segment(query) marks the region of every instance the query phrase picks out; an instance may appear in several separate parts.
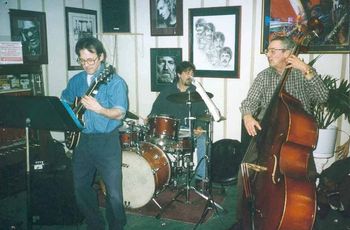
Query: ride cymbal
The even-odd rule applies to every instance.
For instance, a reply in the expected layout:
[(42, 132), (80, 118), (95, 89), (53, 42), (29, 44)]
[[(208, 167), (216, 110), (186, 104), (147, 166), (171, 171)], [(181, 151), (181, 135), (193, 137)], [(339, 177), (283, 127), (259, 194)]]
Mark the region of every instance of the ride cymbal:
[[(180, 103), (193, 102), (197, 102), (204, 101), (198, 92), (181, 92), (179, 93), (172, 94), (168, 96), (167, 95), (167, 100), (168, 100), (175, 103)], [(213, 94), (208, 92), (207, 91), (207, 95), (211, 98), (213, 97)]]
[(125, 118), (127, 118), (135, 120), (139, 119), (139, 115), (138, 117), (137, 115), (132, 113), (133, 112), (127, 111), (126, 114)]

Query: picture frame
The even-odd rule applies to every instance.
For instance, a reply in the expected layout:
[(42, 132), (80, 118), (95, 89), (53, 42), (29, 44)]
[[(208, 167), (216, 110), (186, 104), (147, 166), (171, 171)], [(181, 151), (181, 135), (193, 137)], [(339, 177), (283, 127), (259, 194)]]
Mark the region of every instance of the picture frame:
[(197, 8), (189, 9), (189, 59), (196, 67), (196, 76), (204, 77), (223, 78), (239, 78), (240, 41), (241, 7), (239, 6), (232, 6), (228, 7)]
[(296, 31), (303, 26), (310, 31), (313, 30), (309, 25), (316, 18), (318, 23), (315, 31), (320, 30), (317, 37), (310, 41), (307, 51), (309, 53), (350, 53), (350, 21), (349, 6), (345, 6), (340, 4), (337, 6), (330, 1), (323, 6), (321, 12), (321, 5), (313, 3), (314, 1), (309, 2), (309, 4), (303, 3), (304, 1), (300, 1), (299, 3), (291, 4), (291, 1), (285, 0), (278, 1), (276, 0), (263, 0), (263, 19), (261, 45), (261, 54), (268, 46), (269, 42), (272, 37), (279, 35), (287, 36), (297, 38)]
[(82, 69), (81, 65), (77, 61), (78, 57), (75, 52), (75, 46), (78, 40), (83, 37), (87, 37), (92, 36), (96, 37), (97, 33), (97, 11), (93, 10), (83, 9), (79, 8), (65, 7), (66, 24), (67, 48), (68, 70), (78, 70)]
[(174, 80), (176, 80), (176, 65), (182, 61), (182, 48), (150, 48), (151, 66), (151, 92), (159, 92), (164, 87), (173, 83)]
[(150, 14), (151, 36), (183, 36), (183, 0), (150, 0)]
[(10, 9), (9, 12), (10, 17), (10, 21), (11, 41), (21, 41), (22, 45), (23, 55), (23, 64), (48, 64), (47, 36), (46, 19), (46, 14), (43, 12), (30, 11), (24, 10)]

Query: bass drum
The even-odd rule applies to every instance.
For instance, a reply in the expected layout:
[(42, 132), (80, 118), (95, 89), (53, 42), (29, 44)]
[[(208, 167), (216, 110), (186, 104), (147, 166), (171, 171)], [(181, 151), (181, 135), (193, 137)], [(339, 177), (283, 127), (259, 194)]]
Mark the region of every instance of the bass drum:
[(140, 142), (140, 153), (129, 151), (123, 151), (122, 167), (123, 179), (123, 192), (124, 204), (126, 208), (139, 208), (145, 205), (157, 194), (164, 190), (169, 183), (171, 176), (171, 167), (167, 156), (160, 148), (153, 144), (146, 142)]
[(243, 158), (243, 154), (241, 151), (241, 144), (239, 141), (231, 139), (222, 139), (212, 144), (211, 164), (212, 182), (217, 183), (224, 184), (228, 184), (236, 182), (237, 178), (238, 171)]

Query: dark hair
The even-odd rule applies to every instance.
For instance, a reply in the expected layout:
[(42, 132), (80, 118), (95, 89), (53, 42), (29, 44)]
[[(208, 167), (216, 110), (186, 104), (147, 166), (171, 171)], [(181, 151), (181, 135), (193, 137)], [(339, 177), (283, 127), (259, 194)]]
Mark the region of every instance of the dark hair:
[(80, 55), (80, 51), (84, 49), (86, 49), (90, 52), (92, 53), (96, 53), (100, 58), (101, 54), (104, 54), (104, 59), (106, 59), (107, 55), (104, 47), (101, 41), (94, 37), (85, 37), (80, 39), (79, 39), (77, 43), (76, 42), (75, 52), (79, 57)]
[(272, 38), (270, 42), (275, 41), (281, 41), (281, 42), (284, 47), (282, 48), (286, 49), (290, 49), (289, 50), (294, 48), (296, 44), (295, 44), (294, 40), (286, 36), (276, 36)]
[(180, 63), (176, 66), (176, 73), (179, 74), (180, 74), (185, 71), (195, 71), (196, 69), (194, 65), (194, 64), (191, 63), (187, 61), (184, 61)]

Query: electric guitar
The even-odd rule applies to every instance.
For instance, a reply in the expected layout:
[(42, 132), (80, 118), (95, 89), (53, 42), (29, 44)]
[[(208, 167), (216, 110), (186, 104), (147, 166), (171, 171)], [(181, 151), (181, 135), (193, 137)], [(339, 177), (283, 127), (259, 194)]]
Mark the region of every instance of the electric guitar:
[[(110, 79), (110, 75), (114, 73), (115, 69), (110, 65), (109, 65), (105, 67), (105, 68), (94, 81), (93, 81), (85, 94), (85, 96), (90, 96), (94, 97), (97, 93), (97, 91), (100, 85), (109, 81)], [(77, 145), (79, 141), (80, 137), (80, 132), (74, 131), (67, 131), (64, 133), (65, 139), (65, 144), (67, 148), (71, 150), (75, 148)], [(85, 111), (86, 110), (81, 102), (80, 98), (75, 98), (74, 104), (72, 105), (72, 109), (75, 114), (83, 126), (84, 124), (83, 119), (83, 115)]]

